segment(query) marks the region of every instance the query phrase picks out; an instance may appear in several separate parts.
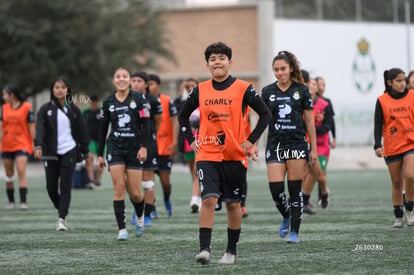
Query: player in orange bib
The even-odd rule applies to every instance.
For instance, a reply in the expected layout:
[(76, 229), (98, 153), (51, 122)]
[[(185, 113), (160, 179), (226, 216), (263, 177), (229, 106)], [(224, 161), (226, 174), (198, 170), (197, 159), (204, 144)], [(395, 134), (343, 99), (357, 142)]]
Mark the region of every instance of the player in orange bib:
[(170, 180), (170, 176), (173, 163), (173, 158), (177, 152), (178, 134), (177, 110), (172, 99), (168, 96), (159, 92), (161, 81), (160, 76), (150, 73), (149, 78), (148, 86), (151, 94), (159, 99), (161, 103), (163, 111), (161, 117), (161, 123), (157, 135), (157, 143), (159, 159), (159, 167), (156, 172), (159, 176), (163, 191), (164, 199), (164, 204), (166, 208), (168, 217), (171, 217), (173, 212), (172, 204), (170, 198), (172, 187)]
[[(414, 226), (413, 204), (414, 198), (414, 166), (414, 90), (408, 90), (406, 87), (405, 74), (400, 68), (394, 68), (384, 71), (385, 92), (379, 96), (376, 103), (374, 124), (375, 152), (378, 157), (384, 157), (386, 163), (390, 174), (392, 186), (392, 200), (394, 209), (395, 221), (393, 225), (394, 229), (403, 227), (403, 216), (405, 207), (405, 213), (406, 221), (409, 226)], [(403, 209), (402, 184), (404, 181), (406, 185), (406, 202)], [(381, 144), (381, 138), (383, 138), (383, 142)]]
[[(216, 42), (208, 46), (204, 53), (207, 67), (213, 78), (203, 82), (194, 88), (183, 106), (179, 115), (180, 127), (190, 145), (196, 153), (196, 160), (197, 172), (200, 184), (202, 203), (199, 216), (199, 235), (200, 253), (195, 256), (196, 261), (204, 265), (210, 263), (210, 251), (211, 237), (214, 220), (215, 208), (219, 197), (225, 202), (228, 220), (227, 236), (228, 240), (226, 251), (219, 264), (233, 264), (236, 260), (236, 247), (240, 236), (242, 216), (240, 202), (244, 182), (246, 179), (247, 153), (263, 132), (271, 117), (271, 113), (250, 83), (233, 77), (229, 75), (229, 69), (232, 63), (232, 49), (222, 42)], [(248, 105), (259, 114), (259, 119), (255, 129), (246, 137), (245, 120)], [(192, 112), (199, 107), (200, 113), (200, 122), (198, 136), (196, 140), (190, 126), (189, 118)]]
[(3, 90), (3, 98), (7, 103), (4, 104), (0, 116), (0, 132), (2, 136), (1, 147), (2, 157), (5, 169), (5, 173), (6, 189), (9, 202), (7, 208), (13, 210), (15, 206), (14, 193), (14, 163), (16, 166), (19, 184), (20, 204), (20, 208), (24, 210), (28, 209), (27, 202), (27, 190), (28, 184), (26, 175), (26, 171), (28, 156), (33, 153), (33, 140), (35, 136), (35, 117), (30, 103), (26, 102), (15, 86), (11, 85), (7, 85)]

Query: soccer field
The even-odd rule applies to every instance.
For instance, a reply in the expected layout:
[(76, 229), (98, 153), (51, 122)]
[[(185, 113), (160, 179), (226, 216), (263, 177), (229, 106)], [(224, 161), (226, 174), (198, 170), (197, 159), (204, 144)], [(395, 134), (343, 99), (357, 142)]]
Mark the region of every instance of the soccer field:
[[(210, 266), (200, 266), (193, 258), (198, 252), (198, 216), (190, 213), (189, 204), (191, 193), (190, 175), (177, 171), (172, 173), (174, 215), (168, 219), (163, 203), (160, 185), (156, 180), (158, 219), (153, 221), (153, 226), (146, 229), (142, 238), (137, 238), (129, 221), (132, 211), (132, 205), (126, 201), (129, 238), (126, 242), (115, 241), (118, 233), (112, 205), (112, 186), (109, 176), (105, 171), (102, 190), (73, 190), (70, 212), (67, 220), (68, 232), (55, 232), (57, 215), (47, 195), (43, 176), (29, 177), (28, 211), (15, 210), (11, 211), (5, 209), (6, 199), (4, 188), (0, 193), (0, 274), (206, 274), (310, 274), (314, 273), (335, 274), (381, 274), (398, 273), (409, 274), (413, 268), (414, 227), (398, 229), (390, 228), (394, 220), (391, 199), (391, 186), (387, 170), (372, 170), (328, 171), (328, 183), (332, 194), (330, 206), (324, 210), (318, 208), (317, 214), (312, 216), (304, 215), (301, 226), (299, 244), (287, 244), (285, 239), (280, 239), (277, 232), (281, 218), (274, 205), (268, 188), (266, 170), (248, 170), (248, 190), (247, 207), (250, 215), (243, 220), (236, 265), (224, 266), (217, 263), (224, 253), (227, 239), (225, 209), (216, 213), (215, 224), (212, 236), (212, 257)], [(316, 193), (312, 200), (315, 205)], [(18, 202), (18, 192), (14, 193)]]

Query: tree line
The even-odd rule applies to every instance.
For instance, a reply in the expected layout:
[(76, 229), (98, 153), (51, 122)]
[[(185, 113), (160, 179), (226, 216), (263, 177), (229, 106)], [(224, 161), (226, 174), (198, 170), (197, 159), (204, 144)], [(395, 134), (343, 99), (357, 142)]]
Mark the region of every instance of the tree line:
[(112, 74), (117, 67), (122, 66), (133, 69), (142, 70), (153, 68), (154, 58), (161, 56), (174, 60), (172, 53), (168, 49), (168, 40), (164, 34), (162, 22), (156, 11), (151, 8), (150, 1), (140, 0), (29, 0), (0, 0), (0, 85), (11, 83), (18, 85), (27, 96), (31, 96), (49, 87), (54, 78), (61, 76), (68, 78), (74, 91), (89, 93), (104, 94), (111, 90), (111, 80)]

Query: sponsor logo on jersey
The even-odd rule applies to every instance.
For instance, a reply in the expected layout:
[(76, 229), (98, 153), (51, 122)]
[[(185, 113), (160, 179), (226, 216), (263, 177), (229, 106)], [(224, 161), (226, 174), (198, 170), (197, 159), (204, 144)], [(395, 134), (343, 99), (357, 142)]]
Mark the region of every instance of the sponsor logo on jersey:
[(287, 104), (283, 104), (278, 106), (279, 107), (279, 111), (278, 113), (280, 118), (287, 118), (285, 117), (291, 113), (291, 107)]
[(289, 149), (280, 148), (280, 143), (278, 143), (277, 147), (275, 150), (278, 160), (280, 161), (286, 159), (284, 160), (293, 159), (302, 159), (306, 158), (306, 152), (305, 150)]
[(399, 131), (398, 130), (396, 127), (392, 127), (390, 130), (390, 135), (392, 136)]
[(124, 127), (131, 121), (131, 117), (128, 114), (124, 113), (122, 114), (118, 114), (118, 124), (120, 127)]
[(204, 102), (205, 106), (214, 105), (227, 105), (231, 106), (233, 100), (231, 99), (223, 98), (219, 98), (221, 99), (206, 99)]
[(116, 132), (118, 131), (114, 132), (114, 136), (117, 137), (135, 137), (135, 134), (134, 133), (130, 133), (126, 132), (125, 133), (121, 132)]
[(226, 121), (230, 116), (230, 114), (226, 113), (218, 113), (212, 112), (208, 114), (208, 120), (211, 121), (215, 122), (218, 121)]

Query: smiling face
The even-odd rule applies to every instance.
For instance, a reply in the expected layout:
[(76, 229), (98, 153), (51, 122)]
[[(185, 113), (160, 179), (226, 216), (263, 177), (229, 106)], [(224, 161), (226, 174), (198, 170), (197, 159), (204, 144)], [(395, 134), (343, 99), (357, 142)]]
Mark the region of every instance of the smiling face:
[(400, 73), (393, 79), (388, 81), (389, 86), (391, 87), (393, 91), (399, 93), (403, 93), (406, 87), (406, 82), (404, 73)]
[(112, 82), (115, 87), (117, 91), (127, 91), (129, 90), (130, 80), (130, 74), (128, 70), (121, 68), (120, 68), (115, 71)]
[(211, 74), (213, 79), (218, 82), (221, 82), (227, 79), (229, 75), (229, 68), (231, 67), (232, 61), (224, 54), (211, 54), (206, 65)]
[(293, 69), (286, 60), (282, 59), (277, 59), (273, 64), (273, 72), (278, 81), (278, 84), (281, 85), (285, 86), (289, 86), (292, 81), (290, 76), (293, 71)]

